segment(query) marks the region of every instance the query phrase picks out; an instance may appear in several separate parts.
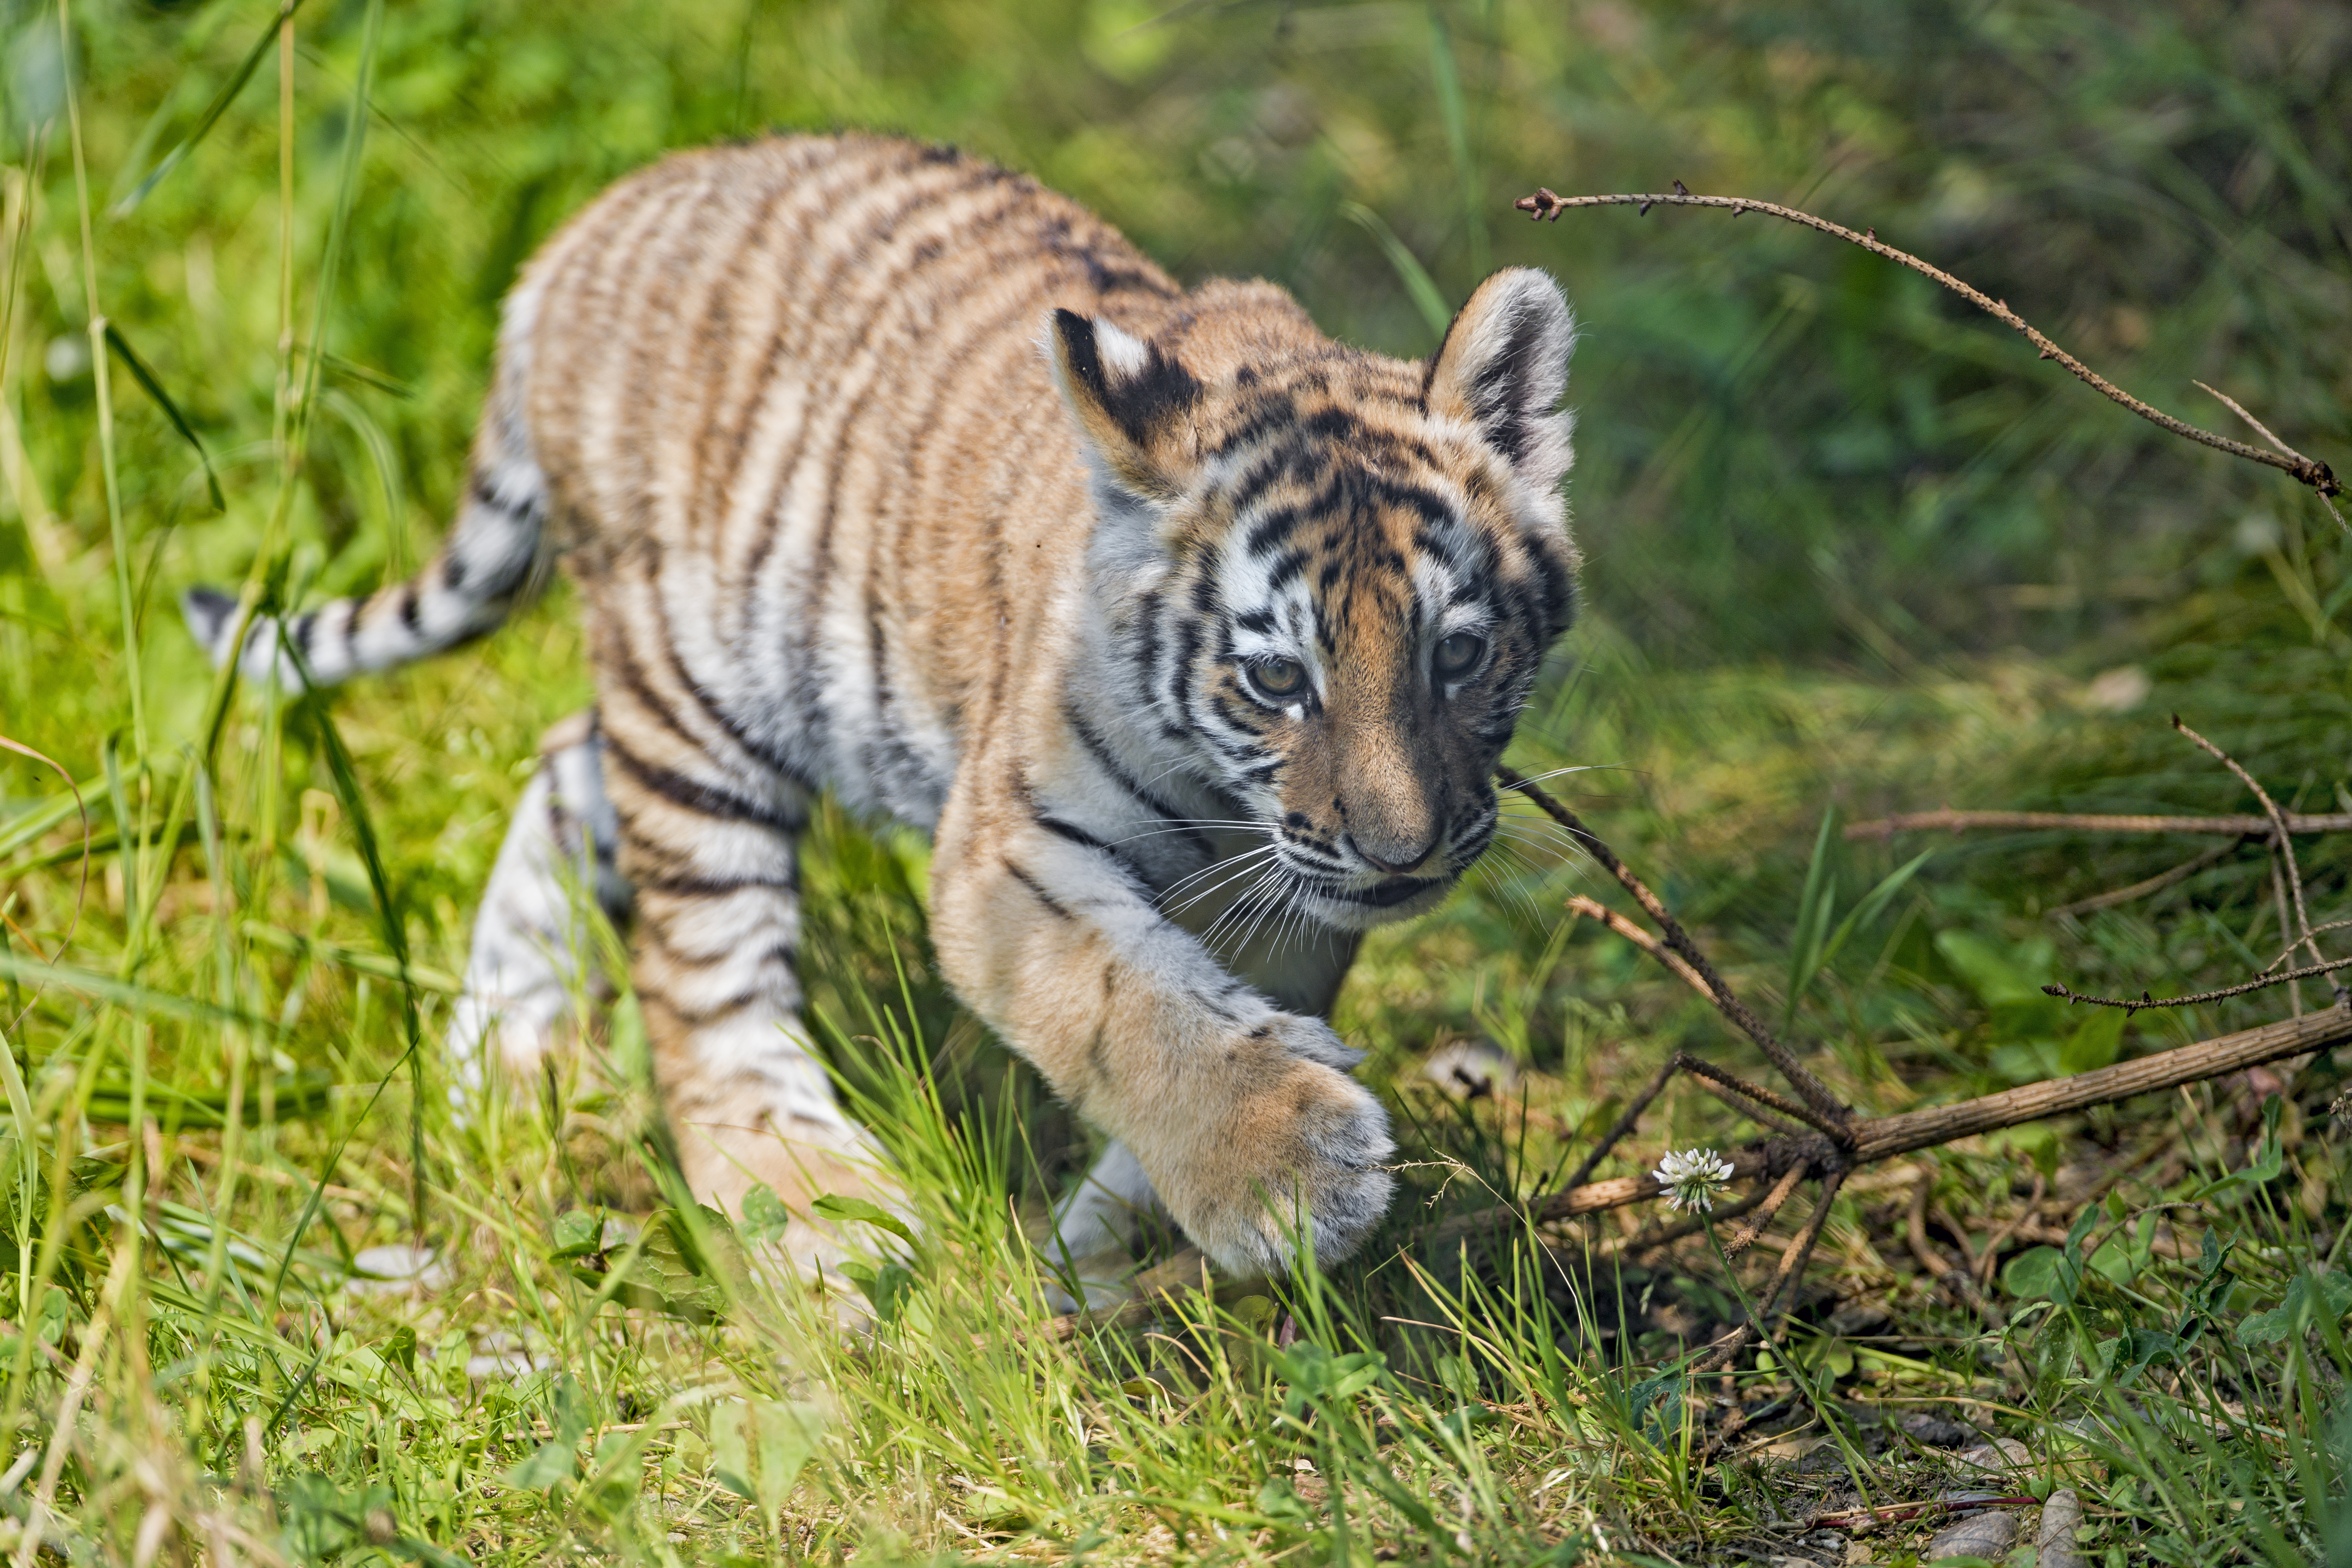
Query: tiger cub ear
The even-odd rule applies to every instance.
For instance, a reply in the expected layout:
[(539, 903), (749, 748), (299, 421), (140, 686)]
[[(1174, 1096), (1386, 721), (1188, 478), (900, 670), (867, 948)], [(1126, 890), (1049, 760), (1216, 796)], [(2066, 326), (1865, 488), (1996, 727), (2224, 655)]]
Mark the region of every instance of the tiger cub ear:
[(1538, 494), (1549, 494), (1571, 466), (1573, 416), (1557, 407), (1565, 391), (1577, 328), (1570, 305), (1550, 276), (1533, 268), (1516, 268), (1496, 272), (1482, 284), (1456, 315), (1426, 373), (1425, 401), (1432, 413), (1467, 419)]
[(1089, 319), (1067, 310), (1055, 310), (1051, 322), (1050, 345), (1059, 388), (1096, 456), (1119, 486), (1147, 500), (1171, 500), (1180, 493), (1192, 461), (1186, 416), (1202, 397), (1203, 386), (1178, 360), (1100, 318)]

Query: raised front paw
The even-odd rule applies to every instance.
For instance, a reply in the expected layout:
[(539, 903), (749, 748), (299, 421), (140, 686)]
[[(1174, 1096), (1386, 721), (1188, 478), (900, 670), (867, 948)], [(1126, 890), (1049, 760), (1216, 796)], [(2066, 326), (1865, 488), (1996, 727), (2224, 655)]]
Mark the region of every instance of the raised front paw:
[(1318, 1262), (1335, 1261), (1358, 1248), (1386, 1211), (1394, 1184), (1386, 1164), (1394, 1150), (1386, 1112), (1372, 1094), (1337, 1066), (1361, 1059), (1318, 1020), (1286, 1016), (1235, 1042), (1225, 1057), (1222, 1117), (1202, 1121), (1178, 1146), (1162, 1145), (1152, 1174), (1160, 1197), (1191, 1237), (1220, 1268), (1278, 1275), (1291, 1269), (1301, 1238), (1308, 1239)]

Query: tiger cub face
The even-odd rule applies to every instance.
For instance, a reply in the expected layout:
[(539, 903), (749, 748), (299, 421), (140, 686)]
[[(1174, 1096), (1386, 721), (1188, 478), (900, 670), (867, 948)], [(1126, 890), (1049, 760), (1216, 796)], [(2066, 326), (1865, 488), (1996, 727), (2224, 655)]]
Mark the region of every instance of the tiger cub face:
[(1431, 909), (1487, 846), (1498, 814), (1491, 777), (1549, 646), (1570, 622), (1576, 562), (1559, 491), (1571, 459), (1570, 415), (1559, 410), (1575, 326), (1559, 289), (1542, 273), (1515, 268), (1488, 279), (1457, 318), (1433, 360), (1412, 363), (1339, 348), (1315, 336), (1289, 298), (1262, 285), (1224, 286), (1251, 299), (1251, 331), (1237, 342), (1201, 330), (1147, 341), (1065, 310), (1055, 314), (1051, 344), (1062, 389), (1089, 447), (1099, 521), (1090, 560), (1102, 620), (1098, 679), (1156, 723), (1160, 749), (1265, 832), (1290, 910), (1331, 929), (1358, 931)]

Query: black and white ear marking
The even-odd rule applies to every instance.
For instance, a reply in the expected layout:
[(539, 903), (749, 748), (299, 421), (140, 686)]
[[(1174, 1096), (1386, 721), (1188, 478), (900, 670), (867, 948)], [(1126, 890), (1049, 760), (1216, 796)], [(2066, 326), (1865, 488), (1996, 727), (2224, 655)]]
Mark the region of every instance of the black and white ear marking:
[(1557, 407), (1565, 391), (1577, 330), (1572, 311), (1558, 285), (1546, 273), (1531, 268), (1507, 268), (1486, 279), (1455, 317), (1427, 372), (1425, 396), (1432, 412), (1466, 418), (1538, 494), (1554, 490), (1571, 465), (1573, 416)]
[(1180, 438), (1187, 415), (1202, 396), (1202, 385), (1180, 361), (1100, 318), (1089, 319), (1066, 310), (1056, 310), (1050, 323), (1050, 346), (1061, 393), (1097, 457), (1118, 482), (1145, 498), (1168, 498), (1181, 489), (1184, 449)]

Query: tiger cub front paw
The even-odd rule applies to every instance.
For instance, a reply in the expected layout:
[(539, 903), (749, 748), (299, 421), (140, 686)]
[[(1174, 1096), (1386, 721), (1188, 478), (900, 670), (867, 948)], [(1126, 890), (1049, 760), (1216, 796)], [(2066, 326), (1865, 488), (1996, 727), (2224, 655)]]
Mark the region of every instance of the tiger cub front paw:
[(1373, 1095), (1341, 1069), (1361, 1058), (1318, 1020), (1285, 1015), (1230, 1044), (1226, 1060), (1232, 1073), (1222, 1126), (1202, 1129), (1194, 1147), (1182, 1151), (1182, 1179), (1160, 1183), (1160, 1194), (1190, 1237), (1222, 1268), (1272, 1275), (1289, 1271), (1303, 1231), (1318, 1262), (1333, 1262), (1358, 1248), (1385, 1212), (1394, 1185), (1386, 1163), (1394, 1150), (1386, 1112)]

